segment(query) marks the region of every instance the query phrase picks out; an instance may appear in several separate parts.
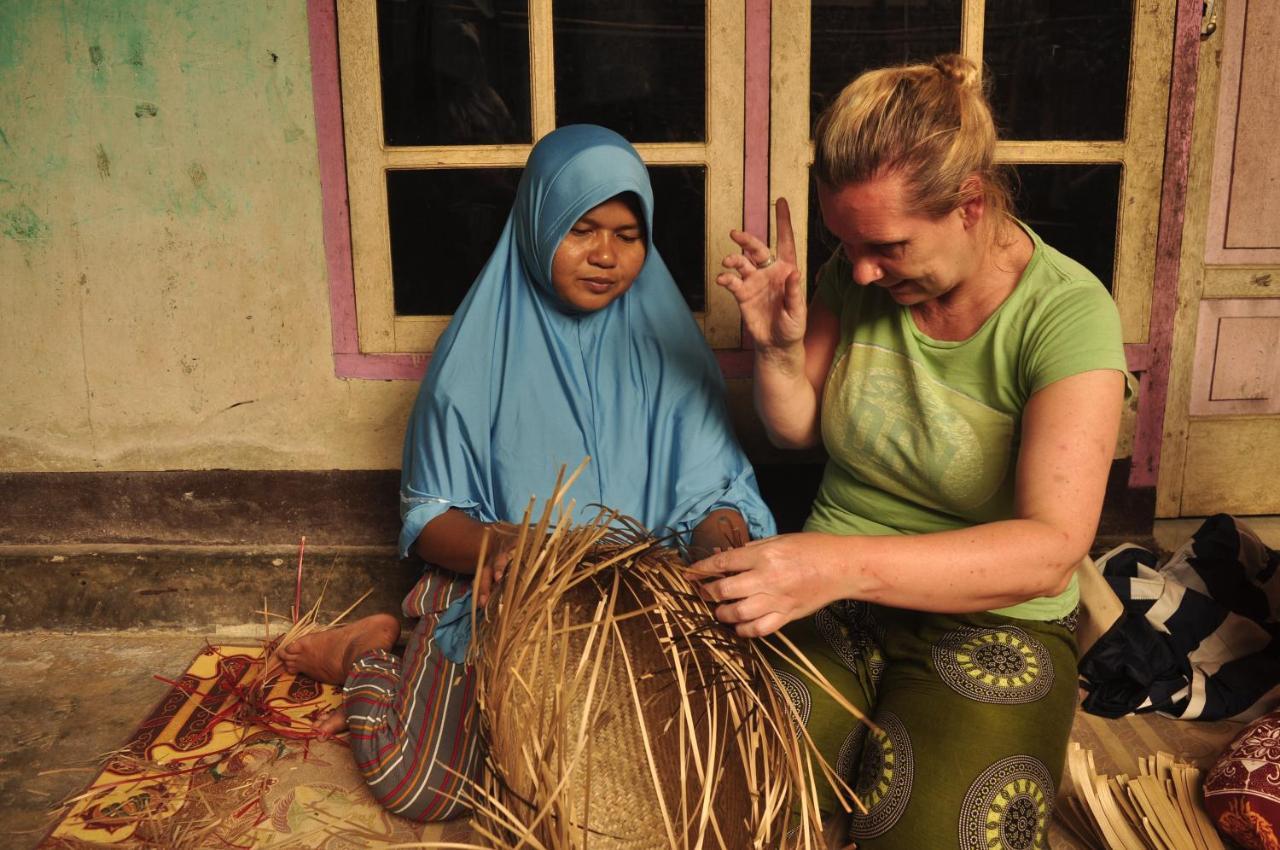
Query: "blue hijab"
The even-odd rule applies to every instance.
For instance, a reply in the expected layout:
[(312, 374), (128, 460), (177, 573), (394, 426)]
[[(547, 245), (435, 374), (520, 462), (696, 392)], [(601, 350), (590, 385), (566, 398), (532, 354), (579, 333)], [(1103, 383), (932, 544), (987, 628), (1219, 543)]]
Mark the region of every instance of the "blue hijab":
[[(580, 522), (595, 516), (590, 502), (614, 508), (654, 530), (672, 529), (685, 535), (714, 508), (734, 508), (743, 515), (754, 539), (776, 533), (773, 518), (761, 499), (750, 464), (733, 435), (724, 402), (724, 384), (716, 362), (652, 241), (653, 198), (646, 167), (630, 144), (615, 132), (589, 124), (556, 129), (535, 146), (523, 173), (512, 210), (495, 249), (438, 343), (409, 421), (402, 461), (400, 552), (405, 556), (425, 525), (451, 507), (461, 509), (480, 522), (519, 522), (531, 498), (550, 496), (560, 466), (572, 468), (588, 455), (592, 461), (572, 489)], [(631, 289), (598, 312), (578, 313), (556, 296), (551, 281), (552, 256), (571, 227), (588, 210), (626, 191), (636, 194), (643, 214), (647, 245), (645, 262)]]

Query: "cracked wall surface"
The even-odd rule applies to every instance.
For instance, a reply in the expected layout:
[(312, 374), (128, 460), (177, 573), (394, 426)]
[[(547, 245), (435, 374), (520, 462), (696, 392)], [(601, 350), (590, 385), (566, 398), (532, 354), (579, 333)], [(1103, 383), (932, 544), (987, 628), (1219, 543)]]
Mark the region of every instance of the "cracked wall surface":
[(129, 2), (10, 0), (0, 5), (0, 397), (0, 471), (56, 471), (194, 469), (382, 469), (398, 467), (402, 429), (417, 386), (413, 382), (349, 381), (334, 377), (305, 3), (256, 0), (134, 0)]

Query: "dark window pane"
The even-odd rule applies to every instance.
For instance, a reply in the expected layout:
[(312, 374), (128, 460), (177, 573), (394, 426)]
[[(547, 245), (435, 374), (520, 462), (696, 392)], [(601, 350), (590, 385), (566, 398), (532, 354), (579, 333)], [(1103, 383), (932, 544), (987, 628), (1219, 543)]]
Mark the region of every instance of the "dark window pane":
[(840, 250), (840, 243), (827, 229), (824, 224), (816, 190), (817, 181), (810, 172), (809, 187), (807, 241), (806, 272), (809, 279), (811, 296), (815, 291), (817, 273), (835, 251)]
[(703, 141), (705, 137), (705, 3), (686, 0), (645, 0), (621, 3), (613, 0), (554, 0), (553, 17), (557, 124), (592, 123), (607, 126), (634, 142)]
[(1131, 39), (1132, 3), (1120, 0), (988, 0), (985, 19), (984, 58), (994, 76), (992, 101), (1002, 138), (1017, 139), (1103, 140), (1123, 138)]
[(1026, 223), (1047, 243), (1088, 268), (1111, 290), (1113, 281), (1121, 173), (1119, 164), (1091, 164), (1087, 165), (1020, 165), (1016, 167), (1018, 191), (1015, 206), (1020, 218)]
[(705, 248), (705, 224), (706, 168), (702, 166), (650, 166), (649, 171), (655, 199), (654, 242), (691, 309), (697, 311), (705, 310), (706, 269)]
[(928, 61), (940, 54), (960, 51), (961, 0), (874, 0), (854, 6), (846, 0), (819, 0), (812, 4), (811, 98), (811, 127), (823, 109), (848, 83), (865, 70), (891, 65)]
[[(452, 315), (495, 246), (514, 199), (520, 169), (461, 169), (457, 170), (389, 171), (387, 181), (395, 307), (397, 315)], [(667, 166), (650, 168), (656, 208), (654, 240), (691, 309), (698, 311), (705, 309), (705, 166)]]
[(397, 315), (451, 315), (456, 309), (495, 246), (511, 208), (521, 169), (489, 169), (387, 171), (388, 208), (395, 311)]
[[(1111, 290), (1113, 279), (1121, 167), (1114, 164), (1084, 165), (1017, 165), (1015, 208), (1020, 219), (1029, 225), (1045, 242), (1079, 262), (1092, 272)], [(840, 246), (823, 224), (814, 180), (810, 179), (807, 260), (808, 275), (812, 283), (821, 267)]]
[(531, 143), (529, 61), (527, 3), (514, 0), (487, 0), (483, 3), (451, 2), (444, 0), (378, 0), (379, 55), (386, 145), (394, 146)]

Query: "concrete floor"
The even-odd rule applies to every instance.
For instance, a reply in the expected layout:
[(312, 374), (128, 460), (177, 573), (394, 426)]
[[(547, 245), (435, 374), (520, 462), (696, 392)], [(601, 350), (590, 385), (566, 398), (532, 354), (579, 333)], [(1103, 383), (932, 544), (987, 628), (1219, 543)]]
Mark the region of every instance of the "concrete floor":
[(178, 677), (205, 642), (207, 635), (193, 632), (155, 631), (96, 633), (22, 632), (0, 632), (0, 656), (5, 674), (0, 678), (0, 713), (8, 727), (0, 745), (0, 845), (15, 850), (33, 849), (51, 826), (50, 810), (67, 797), (85, 787), (97, 772), (103, 754), (123, 744), (168, 687), (153, 676)]

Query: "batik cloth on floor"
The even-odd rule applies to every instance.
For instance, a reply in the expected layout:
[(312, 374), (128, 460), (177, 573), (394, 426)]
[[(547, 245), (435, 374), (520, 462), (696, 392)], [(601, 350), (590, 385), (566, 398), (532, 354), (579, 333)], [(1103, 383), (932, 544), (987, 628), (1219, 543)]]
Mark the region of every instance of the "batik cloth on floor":
[(201, 652), (120, 750), (111, 755), (89, 788), (73, 800), (37, 850), (76, 850), (95, 845), (122, 847), (199, 846), (297, 850), (368, 847), (426, 840), (469, 840), (466, 821), (424, 828), (389, 813), (372, 798), (344, 740), (301, 739), (296, 733), (341, 702), (335, 688), (284, 673), (262, 690), (262, 700), (279, 722), (266, 726), (247, 723), (235, 708), (262, 668), (262, 646), (210, 646)]

